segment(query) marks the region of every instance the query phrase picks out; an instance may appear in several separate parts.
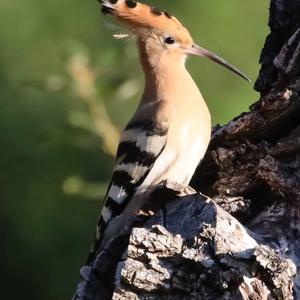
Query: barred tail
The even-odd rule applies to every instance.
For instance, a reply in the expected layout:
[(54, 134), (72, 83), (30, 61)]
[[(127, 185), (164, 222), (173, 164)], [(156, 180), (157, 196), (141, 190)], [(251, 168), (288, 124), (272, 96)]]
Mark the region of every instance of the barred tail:
[(101, 242), (102, 237), (106, 224), (101, 214), (97, 224), (94, 239), (92, 245), (89, 252), (86, 265), (88, 265), (92, 262), (96, 255)]

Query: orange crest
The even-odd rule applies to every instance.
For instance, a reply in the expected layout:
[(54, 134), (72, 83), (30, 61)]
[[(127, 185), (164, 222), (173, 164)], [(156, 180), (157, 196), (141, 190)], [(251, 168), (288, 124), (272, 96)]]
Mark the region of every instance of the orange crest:
[(192, 39), (188, 31), (175, 17), (164, 11), (161, 11), (154, 7), (149, 6), (132, 0), (102, 0), (102, 12), (106, 14), (110, 14), (116, 17), (120, 21), (128, 25), (134, 31), (143, 28), (151, 29), (155, 29), (167, 32), (172, 35), (176, 36), (180, 40)]

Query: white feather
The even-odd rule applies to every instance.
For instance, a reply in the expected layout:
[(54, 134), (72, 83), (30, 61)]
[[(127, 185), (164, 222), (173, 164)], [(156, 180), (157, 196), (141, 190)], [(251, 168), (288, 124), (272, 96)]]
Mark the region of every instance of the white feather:
[(112, 213), (111, 209), (105, 206), (103, 206), (101, 213), (103, 219), (105, 223), (109, 221), (111, 219)]
[(134, 184), (138, 182), (143, 175), (147, 172), (149, 168), (147, 167), (141, 166), (135, 163), (124, 164), (120, 163), (122, 164), (117, 165), (114, 171), (124, 171), (128, 173), (133, 179), (131, 181), (132, 184)]
[(113, 34), (113, 37), (116, 39), (120, 40), (121, 39), (125, 39), (130, 37), (130, 35), (125, 33), (117, 33)]
[(166, 137), (164, 136), (152, 135), (154, 136), (147, 136), (146, 133), (144, 133), (140, 135), (137, 141), (136, 146), (139, 147), (140, 150), (143, 151), (157, 155), (161, 150), (162, 148), (162, 144), (166, 143), (165, 142)]
[(136, 142), (137, 139), (139, 135), (143, 133), (144, 132), (140, 132), (142, 131), (138, 129), (127, 129), (129, 130), (125, 130), (122, 134), (120, 143), (121, 142)]
[(130, 129), (125, 131), (124, 131), (121, 138), (121, 142), (135, 142), (137, 147), (139, 148), (141, 152), (145, 151), (146, 152), (157, 155), (161, 150), (162, 146), (165, 142), (166, 137), (164, 136), (155, 135), (151, 136), (147, 135), (147, 132), (143, 131), (141, 131), (138, 129)]
[(112, 9), (114, 6), (113, 4), (106, 0), (102, 0), (102, 5), (104, 6)]
[(126, 189), (125, 191), (124, 187), (120, 187), (116, 185), (112, 185), (109, 190), (108, 197), (112, 198), (116, 203), (121, 204), (127, 196)]

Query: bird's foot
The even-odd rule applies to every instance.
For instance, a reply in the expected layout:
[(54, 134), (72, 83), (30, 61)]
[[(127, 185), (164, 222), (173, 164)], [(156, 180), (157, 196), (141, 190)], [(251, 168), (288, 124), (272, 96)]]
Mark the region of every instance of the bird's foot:
[(188, 195), (192, 195), (198, 193), (192, 187), (188, 186), (172, 181), (168, 180), (164, 180), (153, 189), (149, 194), (145, 195), (144, 203), (140, 209), (137, 215), (143, 217), (150, 217), (154, 215), (157, 211), (163, 207), (168, 203), (179, 197), (183, 197)]
[(179, 183), (173, 181), (165, 180), (161, 183), (161, 184), (165, 186), (167, 189), (175, 192), (177, 196), (181, 196), (192, 195), (197, 193), (197, 191), (190, 186), (183, 185)]

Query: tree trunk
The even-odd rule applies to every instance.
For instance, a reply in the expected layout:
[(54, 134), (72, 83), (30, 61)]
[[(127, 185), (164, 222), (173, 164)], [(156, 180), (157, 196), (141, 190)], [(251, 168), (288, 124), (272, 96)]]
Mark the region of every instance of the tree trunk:
[(74, 299), (96, 300), (101, 299), (265, 299), (300, 299), (300, 278), (295, 274), (300, 264), (300, 189), (300, 0), (271, 0), (271, 4), (269, 24), (271, 32), (267, 38), (260, 59), (262, 66), (255, 87), (261, 94), (259, 101), (250, 107), (250, 111), (243, 114), (224, 126), (214, 128), (211, 144), (204, 160), (197, 170), (192, 181), (193, 188), (211, 198), (168, 182), (158, 188), (151, 203), (165, 203), (165, 208), (143, 208), (144, 212), (157, 211), (154, 217), (139, 217), (138, 222), (149, 219), (144, 225), (133, 229), (128, 240), (127, 235), (117, 237), (97, 257), (90, 266), (86, 266), (81, 269), (82, 279), (78, 286)]

